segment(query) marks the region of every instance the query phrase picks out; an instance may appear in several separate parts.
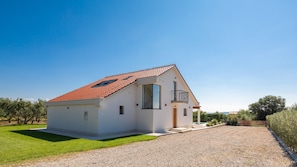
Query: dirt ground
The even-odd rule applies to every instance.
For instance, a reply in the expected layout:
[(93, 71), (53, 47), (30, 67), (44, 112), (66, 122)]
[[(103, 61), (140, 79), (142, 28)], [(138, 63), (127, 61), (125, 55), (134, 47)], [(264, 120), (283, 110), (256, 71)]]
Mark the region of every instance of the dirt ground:
[(170, 166), (187, 166), (216, 167), (251, 167), (292, 167), (297, 165), (288, 156), (286, 152), (282, 149), (270, 132), (264, 127), (227, 126), (219, 127), (171, 135), (163, 136), (155, 140), (135, 143), (117, 147), (95, 150), (84, 152), (65, 155), (58, 157), (45, 158), (37, 161), (19, 165), (17, 166), (95, 166)]

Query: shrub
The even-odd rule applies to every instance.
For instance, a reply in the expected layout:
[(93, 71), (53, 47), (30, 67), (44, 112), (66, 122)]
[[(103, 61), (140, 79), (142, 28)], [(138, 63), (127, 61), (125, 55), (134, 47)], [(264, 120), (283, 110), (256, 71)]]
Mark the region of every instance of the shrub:
[(209, 122), (207, 122), (206, 126), (212, 126), (220, 124), (218, 123), (220, 122), (216, 119), (213, 119)]
[(208, 126), (212, 126), (214, 125), (210, 122), (209, 122), (205, 125)]
[(222, 122), (226, 122), (227, 118), (227, 116), (225, 114), (217, 112), (213, 113), (208, 113), (206, 114), (208, 122), (209, 121), (213, 121), (211, 120), (215, 119)]
[(294, 152), (297, 152), (297, 110), (284, 110), (286, 111), (279, 112), (272, 115), (270, 115), (266, 117), (267, 121), (267, 125), (284, 141), (287, 146), (291, 148)]
[(212, 119), (211, 122), (213, 125), (217, 125), (219, 123), (217, 119)]
[(238, 124), (238, 123), (237, 119), (228, 119), (226, 123), (226, 125), (230, 125), (237, 126)]
[(250, 121), (255, 119), (256, 117), (257, 116), (250, 111), (248, 110), (242, 110), (237, 113), (237, 118), (240, 120), (245, 120)]

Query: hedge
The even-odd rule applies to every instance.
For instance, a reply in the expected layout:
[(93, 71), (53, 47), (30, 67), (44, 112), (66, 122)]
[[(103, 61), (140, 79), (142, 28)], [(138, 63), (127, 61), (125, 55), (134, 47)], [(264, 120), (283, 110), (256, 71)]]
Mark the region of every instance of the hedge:
[(286, 111), (279, 112), (272, 115), (270, 115), (266, 117), (267, 121), (267, 125), (283, 140), (285, 144), (295, 152), (297, 152), (297, 110), (284, 110)]

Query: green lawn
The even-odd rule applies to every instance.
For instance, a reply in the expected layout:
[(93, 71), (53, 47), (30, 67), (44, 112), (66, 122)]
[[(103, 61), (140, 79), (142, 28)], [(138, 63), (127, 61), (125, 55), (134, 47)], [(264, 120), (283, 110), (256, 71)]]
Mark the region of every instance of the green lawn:
[(90, 140), (78, 138), (74, 138), (35, 131), (29, 129), (36, 128), (42, 128), (47, 126), (45, 125), (23, 125), (19, 126), (0, 126), (0, 165), (15, 163), (30, 159), (39, 158), (52, 155), (57, 155), (66, 153), (83, 151), (116, 146), (136, 142), (141, 141), (145, 141), (155, 139), (156, 137), (144, 135), (138, 135), (126, 137), (112, 139), (106, 140)]

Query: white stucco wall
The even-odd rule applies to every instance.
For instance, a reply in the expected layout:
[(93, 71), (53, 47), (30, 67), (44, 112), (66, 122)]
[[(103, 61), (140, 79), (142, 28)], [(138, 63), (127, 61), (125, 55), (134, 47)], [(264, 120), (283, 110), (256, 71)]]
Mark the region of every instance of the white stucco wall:
[[(194, 105), (194, 101), (189, 97), (189, 103), (171, 103), (171, 93), (173, 89), (173, 81), (177, 82), (177, 90), (181, 90), (188, 91), (190, 95), (190, 93), (186, 85), (181, 77), (174, 70), (170, 70), (158, 77), (154, 80), (144, 79), (140, 80), (143, 82), (138, 82), (137, 88), (136, 103), (140, 105), (137, 106), (137, 123), (136, 125), (138, 130), (144, 131), (157, 132), (162, 132), (169, 129), (173, 128), (173, 108), (177, 108), (177, 127), (190, 127), (192, 124), (192, 110)], [(161, 109), (147, 110), (149, 109), (142, 109), (142, 84), (156, 84), (161, 86)], [(188, 109), (187, 110), (187, 116), (184, 116), (184, 108)]]
[[(129, 86), (112, 95), (101, 101), (100, 105), (99, 114), (99, 128), (98, 130), (99, 134), (110, 134), (124, 132), (135, 131), (136, 129), (136, 105), (135, 101), (136, 97), (136, 88), (135, 84), (133, 84)], [(124, 114), (122, 115), (119, 114), (119, 106), (124, 106)]]
[(153, 118), (154, 110), (150, 109), (141, 109), (141, 106), (139, 110), (138, 108), (137, 115), (137, 123), (136, 128), (138, 131), (149, 132), (153, 132)]
[[(50, 129), (64, 131), (74, 132), (89, 135), (97, 135), (98, 129), (98, 107), (97, 107), (93, 105), (76, 105), (58, 106), (54, 106), (52, 105), (47, 107), (47, 119), (48, 117), (47, 128)], [(84, 116), (84, 112), (88, 112), (87, 117)]]
[[(137, 104), (136, 109), (136, 130), (140, 131), (149, 132), (153, 132), (153, 110), (151, 109), (142, 109), (142, 85), (140, 84), (141, 85), (136, 84), (136, 104)], [(143, 79), (142, 81), (144, 81)], [(150, 81), (149, 83), (151, 83)], [(146, 82), (145, 84), (147, 84)]]
[[(193, 120), (192, 106), (189, 105), (191, 104), (180, 104), (179, 106), (178, 104), (177, 111), (177, 126), (180, 127), (187, 127), (187, 128), (192, 126)], [(184, 109), (188, 110), (187, 111), (187, 116), (184, 116)], [(190, 107), (192, 108), (189, 108)]]
[[(158, 77), (151, 77), (140, 79), (135, 83), (128, 86), (104, 99), (96, 99), (90, 100), (90, 104), (86, 105), (83, 101), (69, 102), (65, 105), (58, 103), (54, 103), (48, 106), (48, 128), (57, 130), (70, 131), (92, 135), (103, 136), (103, 135), (133, 131), (160, 132), (173, 128), (173, 108), (177, 108), (177, 127), (188, 127), (192, 125), (192, 110), (195, 102), (189, 97), (189, 103), (171, 103), (171, 95), (173, 88), (173, 81), (177, 82), (177, 90), (184, 90), (190, 93), (182, 79), (175, 69), (171, 69)], [(142, 84), (156, 84), (161, 86), (161, 109), (142, 109)], [(119, 106), (124, 106), (124, 115), (119, 114)], [(88, 119), (85, 121), (84, 114), (86, 110), (88, 113)], [(187, 108), (187, 116), (184, 116), (184, 108)]]
[[(190, 97), (188, 103), (171, 103), (171, 93), (173, 89), (173, 81), (175, 81), (176, 82), (177, 90), (181, 90), (188, 91), (186, 86), (183, 82), (182, 78), (173, 70), (170, 70), (163, 74), (164, 75), (159, 76), (157, 84), (161, 85), (161, 94), (162, 98), (161, 103), (162, 110), (155, 110), (154, 115), (154, 127), (156, 131), (161, 131), (165, 129), (166, 130), (173, 128), (173, 108), (177, 108), (177, 127), (188, 127), (192, 125), (192, 108), (194, 104), (193, 100)], [(187, 116), (184, 116), (184, 108), (188, 109), (187, 110)]]

